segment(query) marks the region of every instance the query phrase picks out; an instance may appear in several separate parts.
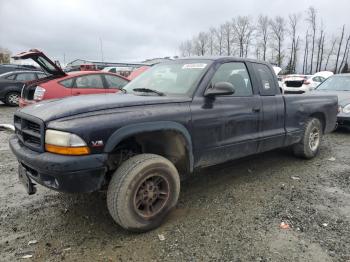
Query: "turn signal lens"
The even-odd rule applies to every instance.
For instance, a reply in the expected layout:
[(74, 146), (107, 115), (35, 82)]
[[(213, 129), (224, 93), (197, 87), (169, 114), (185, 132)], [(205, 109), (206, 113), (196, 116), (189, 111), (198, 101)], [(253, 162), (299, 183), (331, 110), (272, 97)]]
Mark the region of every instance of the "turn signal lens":
[(85, 155), (90, 154), (90, 150), (89, 148), (85, 146), (79, 147), (70, 147), (58, 146), (49, 144), (45, 144), (45, 148), (47, 152), (48, 152), (65, 155)]

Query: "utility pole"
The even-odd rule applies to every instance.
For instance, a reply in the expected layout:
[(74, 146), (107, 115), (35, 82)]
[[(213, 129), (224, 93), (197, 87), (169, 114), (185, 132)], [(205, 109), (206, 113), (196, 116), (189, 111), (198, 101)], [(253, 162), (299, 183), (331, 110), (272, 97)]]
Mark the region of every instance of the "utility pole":
[(101, 37), (99, 38), (100, 42), (100, 49), (101, 57), (101, 61), (104, 62), (103, 50), (102, 41)]

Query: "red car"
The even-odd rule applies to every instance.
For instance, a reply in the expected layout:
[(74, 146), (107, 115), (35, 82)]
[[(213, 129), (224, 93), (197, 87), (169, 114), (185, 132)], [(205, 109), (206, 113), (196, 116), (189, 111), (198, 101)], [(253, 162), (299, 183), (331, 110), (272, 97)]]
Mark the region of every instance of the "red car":
[(91, 94), (110, 93), (115, 93), (120, 91), (129, 81), (128, 79), (112, 73), (99, 71), (81, 71), (66, 73), (57, 65), (47, 57), (40, 51), (34, 49), (27, 52), (20, 53), (12, 58), (17, 59), (33, 59), (49, 76), (42, 79), (30, 82), (23, 87), (19, 104), (21, 107), (38, 102), (42, 100), (60, 98), (70, 96)]

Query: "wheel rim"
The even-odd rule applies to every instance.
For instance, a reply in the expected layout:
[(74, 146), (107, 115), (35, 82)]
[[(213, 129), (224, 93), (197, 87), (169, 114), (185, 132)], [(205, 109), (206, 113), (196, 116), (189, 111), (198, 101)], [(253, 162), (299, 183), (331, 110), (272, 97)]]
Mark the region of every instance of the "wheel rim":
[(10, 94), (8, 97), (8, 99), (9, 103), (18, 105), (19, 101), (19, 95), (17, 94)]
[(318, 150), (317, 149), (319, 145), (320, 139), (320, 134), (319, 130), (315, 127), (315, 129), (314, 127), (310, 133), (309, 140), (309, 146), (312, 151)]
[(153, 217), (160, 213), (169, 201), (170, 189), (169, 183), (167, 179), (163, 175), (157, 174), (153, 174), (148, 176), (140, 182), (135, 192), (134, 199), (134, 209), (137, 214), (142, 217), (148, 219)]

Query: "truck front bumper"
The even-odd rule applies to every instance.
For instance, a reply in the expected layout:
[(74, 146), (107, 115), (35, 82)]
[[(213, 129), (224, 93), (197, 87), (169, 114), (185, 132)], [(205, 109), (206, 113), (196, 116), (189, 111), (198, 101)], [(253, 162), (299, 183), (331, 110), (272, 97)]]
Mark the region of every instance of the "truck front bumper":
[(343, 127), (345, 127), (350, 128), (350, 116), (348, 115), (347, 115), (340, 113), (339, 115), (338, 113), (337, 120), (338, 126)]
[(16, 135), (13, 135), (10, 139), (10, 148), (17, 158), (19, 163), (19, 169), (25, 172), (29, 179), (34, 181), (44, 186), (61, 192), (78, 193), (83, 193), (92, 192), (98, 190), (102, 187), (105, 180), (105, 174), (107, 170), (106, 164), (107, 160), (107, 154), (95, 154), (83, 156), (67, 156), (50, 153), (47, 152), (41, 153), (31, 150), (21, 144)]

